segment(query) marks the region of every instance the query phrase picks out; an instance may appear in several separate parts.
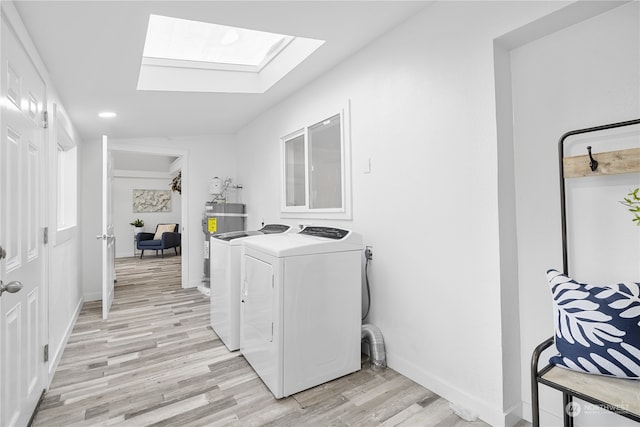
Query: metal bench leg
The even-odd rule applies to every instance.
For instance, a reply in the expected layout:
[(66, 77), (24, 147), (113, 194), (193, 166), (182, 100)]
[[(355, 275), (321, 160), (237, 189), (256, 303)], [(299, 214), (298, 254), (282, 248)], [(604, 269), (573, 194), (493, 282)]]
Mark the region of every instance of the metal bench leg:
[(573, 411), (572, 402), (573, 402), (571, 394), (563, 392), (563, 404), (564, 418), (563, 416), (564, 423), (564, 427), (573, 427), (574, 414)]
[(532, 427), (540, 427), (539, 416), (539, 396), (538, 383), (534, 375), (531, 379), (532, 405)]
[(539, 344), (534, 350), (531, 357), (530, 378), (531, 386), (532, 408), (532, 427), (540, 427), (539, 406), (539, 395), (538, 372), (538, 362), (542, 352), (553, 344), (554, 338), (552, 337)]

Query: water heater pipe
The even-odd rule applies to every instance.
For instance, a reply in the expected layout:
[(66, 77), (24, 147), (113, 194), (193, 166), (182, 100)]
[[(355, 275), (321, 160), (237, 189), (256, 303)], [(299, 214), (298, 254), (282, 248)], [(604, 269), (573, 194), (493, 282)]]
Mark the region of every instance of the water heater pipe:
[(363, 324), (361, 328), (361, 340), (368, 343), (369, 349), (369, 355), (373, 368), (386, 368), (386, 356), (383, 336), (379, 329), (375, 326), (371, 324)]

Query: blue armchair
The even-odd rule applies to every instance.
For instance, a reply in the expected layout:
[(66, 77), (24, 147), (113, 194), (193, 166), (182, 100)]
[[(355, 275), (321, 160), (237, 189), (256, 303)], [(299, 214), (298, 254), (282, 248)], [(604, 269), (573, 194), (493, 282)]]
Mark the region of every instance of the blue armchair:
[(178, 232), (179, 228), (179, 224), (158, 224), (155, 233), (141, 232), (136, 235), (136, 248), (141, 251), (140, 259), (142, 257), (145, 250), (155, 250), (157, 255), (159, 250), (164, 258), (164, 250), (167, 249), (173, 248), (178, 256), (178, 249), (181, 245), (181, 234)]

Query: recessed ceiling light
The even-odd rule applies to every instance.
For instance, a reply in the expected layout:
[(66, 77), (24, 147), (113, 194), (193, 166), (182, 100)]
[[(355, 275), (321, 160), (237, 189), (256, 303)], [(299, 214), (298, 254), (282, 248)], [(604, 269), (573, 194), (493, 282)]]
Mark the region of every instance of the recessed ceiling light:
[(101, 118), (112, 118), (117, 116), (118, 115), (114, 112), (101, 112), (97, 115)]

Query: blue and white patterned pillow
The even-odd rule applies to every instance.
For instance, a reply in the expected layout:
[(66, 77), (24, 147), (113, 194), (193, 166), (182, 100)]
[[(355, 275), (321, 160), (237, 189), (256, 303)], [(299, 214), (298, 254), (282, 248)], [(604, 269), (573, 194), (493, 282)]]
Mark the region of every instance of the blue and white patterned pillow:
[(640, 283), (623, 283), (605, 286), (594, 286), (577, 282), (569, 277), (555, 270), (548, 270), (547, 275), (553, 298), (554, 309), (555, 341), (556, 347), (560, 354), (551, 358), (550, 363), (562, 367), (583, 372), (625, 378), (640, 379)]

